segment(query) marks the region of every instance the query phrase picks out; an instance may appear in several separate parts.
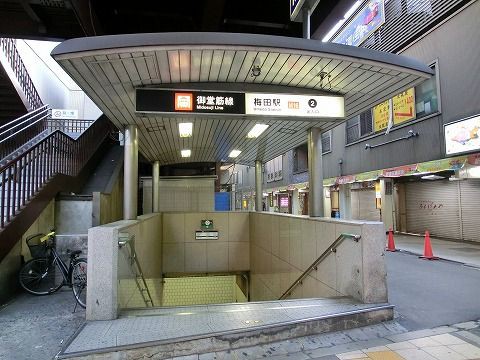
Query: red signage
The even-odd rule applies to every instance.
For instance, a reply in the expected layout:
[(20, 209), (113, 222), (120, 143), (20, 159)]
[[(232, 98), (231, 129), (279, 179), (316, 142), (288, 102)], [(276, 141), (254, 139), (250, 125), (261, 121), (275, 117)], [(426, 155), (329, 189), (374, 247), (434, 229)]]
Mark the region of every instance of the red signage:
[(409, 165), (392, 168), (388, 169), (384, 169), (382, 175), (385, 177), (399, 177), (403, 176), (410, 175), (416, 171), (417, 165), (417, 164), (413, 165)]

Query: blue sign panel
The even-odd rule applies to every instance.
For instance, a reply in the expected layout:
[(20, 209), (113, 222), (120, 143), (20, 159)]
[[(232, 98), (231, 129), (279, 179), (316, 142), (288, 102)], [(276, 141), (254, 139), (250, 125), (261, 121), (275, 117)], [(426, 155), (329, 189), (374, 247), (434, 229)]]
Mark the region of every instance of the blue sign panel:
[(364, 42), (367, 38), (385, 22), (384, 0), (371, 0), (365, 5), (349, 23), (332, 41), (332, 42), (341, 44), (357, 46)]
[(304, 2), (304, 0), (290, 0), (290, 18), (293, 22), (294, 21), (299, 12), (301, 7)]

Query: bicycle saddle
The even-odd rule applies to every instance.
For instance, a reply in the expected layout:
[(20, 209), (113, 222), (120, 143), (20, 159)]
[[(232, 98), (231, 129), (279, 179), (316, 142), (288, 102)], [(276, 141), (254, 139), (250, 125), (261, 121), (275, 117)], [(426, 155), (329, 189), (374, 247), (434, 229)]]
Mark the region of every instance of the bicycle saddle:
[(70, 253), (70, 257), (73, 257), (82, 253), (82, 251), (80, 250), (74, 250), (76, 251), (71, 251)]

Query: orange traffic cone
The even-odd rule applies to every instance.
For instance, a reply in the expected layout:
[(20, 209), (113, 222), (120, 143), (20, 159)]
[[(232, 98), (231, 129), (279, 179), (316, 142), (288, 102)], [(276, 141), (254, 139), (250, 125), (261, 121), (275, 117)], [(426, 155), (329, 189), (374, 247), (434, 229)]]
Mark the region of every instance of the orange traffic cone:
[(430, 238), (429, 231), (426, 231), (425, 234), (424, 253), (423, 257), (421, 255), (420, 258), (430, 260), (437, 260), (440, 258), (433, 256), (433, 253)]
[(390, 227), (388, 235), (388, 241), (386, 251), (394, 252), (397, 251), (395, 247), (395, 245), (394, 241), (392, 228)]

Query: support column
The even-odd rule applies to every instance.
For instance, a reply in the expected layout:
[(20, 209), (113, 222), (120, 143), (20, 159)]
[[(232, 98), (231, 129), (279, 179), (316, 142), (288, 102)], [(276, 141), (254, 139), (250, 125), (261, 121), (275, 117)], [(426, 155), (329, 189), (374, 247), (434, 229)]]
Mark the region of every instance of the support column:
[(303, 10), (303, 38), (306, 39), (310, 39), (310, 24), (311, 10), (309, 7), (305, 7)]
[(308, 132), (308, 158), (309, 180), (309, 216), (314, 217), (324, 217), (323, 200), (324, 195), (323, 192), (323, 176), (322, 153), (322, 146), (320, 129), (316, 128), (311, 128)]
[(352, 218), (351, 211), (351, 191), (350, 184), (341, 184), (343, 185), (339, 185), (339, 204), (340, 218), (342, 219), (349, 220)]
[(155, 161), (153, 164), (152, 179), (152, 212), (159, 212), (159, 183), (160, 165), (159, 161)]
[(138, 185), (138, 131), (136, 125), (129, 125), (125, 128), (124, 137), (124, 209), (123, 207), (124, 220), (133, 220), (137, 218)]
[(393, 183), (392, 179), (380, 179), (381, 204), (381, 220), (384, 224), (387, 231), (390, 227), (395, 231), (394, 220), (394, 206), (393, 187)]
[(262, 162), (256, 159), (255, 164), (255, 188), (256, 198), (255, 202), (256, 204), (256, 208), (255, 210), (260, 213), (263, 209), (263, 205), (262, 207), (263, 202), (262, 197), (263, 199), (262, 178)]

